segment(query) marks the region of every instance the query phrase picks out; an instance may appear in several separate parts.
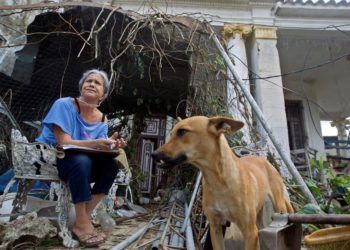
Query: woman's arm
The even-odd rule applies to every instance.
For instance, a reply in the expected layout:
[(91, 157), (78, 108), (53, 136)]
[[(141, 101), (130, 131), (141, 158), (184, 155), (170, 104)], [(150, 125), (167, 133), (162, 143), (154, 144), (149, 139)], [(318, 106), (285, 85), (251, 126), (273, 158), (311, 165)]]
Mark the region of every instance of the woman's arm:
[(53, 125), (53, 130), (57, 143), (62, 145), (67, 144), (80, 146), (92, 148), (97, 148), (105, 150), (107, 150), (111, 149), (111, 145), (116, 145), (117, 141), (111, 138), (102, 139), (102, 138), (98, 139), (88, 140), (73, 140), (70, 135), (69, 135), (62, 130), (59, 126), (55, 125)]

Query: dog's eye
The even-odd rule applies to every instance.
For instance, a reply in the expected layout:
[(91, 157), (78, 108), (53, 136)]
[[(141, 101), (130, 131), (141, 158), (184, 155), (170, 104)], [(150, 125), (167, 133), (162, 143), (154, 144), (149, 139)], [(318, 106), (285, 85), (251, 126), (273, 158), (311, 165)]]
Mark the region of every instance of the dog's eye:
[(178, 129), (176, 133), (176, 134), (178, 137), (182, 137), (186, 132), (189, 132), (187, 130), (183, 129)]

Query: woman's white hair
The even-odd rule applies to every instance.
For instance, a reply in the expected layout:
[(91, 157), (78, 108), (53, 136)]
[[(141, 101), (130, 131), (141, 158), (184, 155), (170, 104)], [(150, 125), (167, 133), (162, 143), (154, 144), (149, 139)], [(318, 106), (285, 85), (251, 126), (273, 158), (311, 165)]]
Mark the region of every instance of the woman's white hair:
[(98, 74), (102, 77), (103, 81), (104, 91), (104, 95), (103, 99), (105, 99), (107, 96), (109, 91), (110, 85), (110, 81), (109, 81), (107, 73), (105, 71), (96, 69), (92, 69), (84, 72), (80, 80), (79, 81), (79, 91), (81, 91), (83, 85), (85, 80), (89, 75), (94, 74)]

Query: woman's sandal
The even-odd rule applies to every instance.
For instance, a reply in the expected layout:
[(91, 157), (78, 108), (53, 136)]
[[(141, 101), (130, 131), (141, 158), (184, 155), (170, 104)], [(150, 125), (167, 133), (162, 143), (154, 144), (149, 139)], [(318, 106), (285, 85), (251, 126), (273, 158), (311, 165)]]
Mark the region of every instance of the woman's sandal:
[[(105, 241), (105, 238), (101, 235), (95, 232), (90, 233), (81, 235), (79, 236), (73, 232), (72, 231), (73, 237), (74, 239), (78, 240), (81, 245), (85, 247), (95, 247), (101, 244)], [(95, 239), (102, 238), (101, 240), (89, 241), (95, 238)]]

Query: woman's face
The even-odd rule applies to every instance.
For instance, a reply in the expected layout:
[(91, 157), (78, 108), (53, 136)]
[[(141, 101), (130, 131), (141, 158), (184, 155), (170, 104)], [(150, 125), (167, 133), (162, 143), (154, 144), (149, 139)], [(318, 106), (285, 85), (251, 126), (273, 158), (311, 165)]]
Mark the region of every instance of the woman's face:
[(93, 73), (86, 78), (82, 86), (81, 92), (81, 96), (88, 97), (94, 97), (98, 100), (101, 101), (104, 95), (104, 90), (103, 79), (99, 74)]

